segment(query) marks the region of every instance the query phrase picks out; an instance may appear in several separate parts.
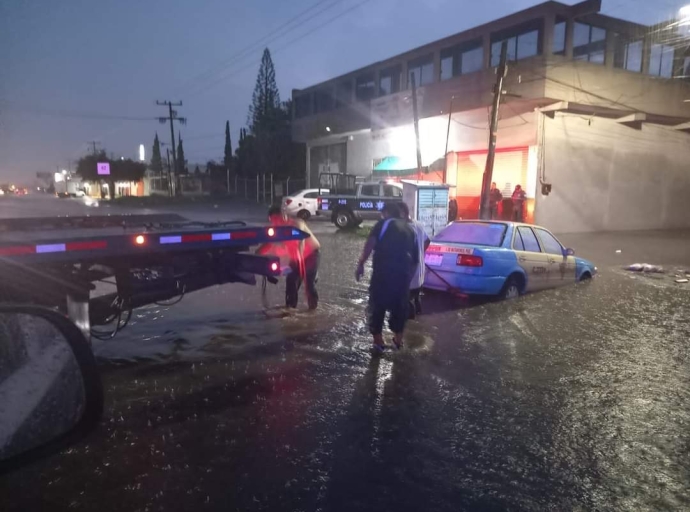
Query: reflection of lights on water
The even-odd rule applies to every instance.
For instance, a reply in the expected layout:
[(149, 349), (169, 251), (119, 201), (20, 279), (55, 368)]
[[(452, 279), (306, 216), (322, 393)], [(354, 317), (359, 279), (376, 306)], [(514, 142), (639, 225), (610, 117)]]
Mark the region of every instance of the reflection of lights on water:
[(381, 420), (381, 414), (383, 402), (383, 397), (386, 381), (390, 380), (392, 376), (393, 363), (386, 359), (381, 359), (379, 363), (376, 379), (376, 397), (374, 403), (373, 424), (372, 451), (377, 454), (379, 450), (377, 446), (378, 442), (378, 435), (380, 430)]

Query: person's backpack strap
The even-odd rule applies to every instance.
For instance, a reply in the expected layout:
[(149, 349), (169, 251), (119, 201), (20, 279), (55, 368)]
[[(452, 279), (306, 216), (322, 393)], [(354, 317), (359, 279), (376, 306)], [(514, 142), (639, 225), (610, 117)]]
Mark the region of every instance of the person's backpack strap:
[(383, 237), (390, 223), (393, 219), (386, 219), (383, 224), (378, 238), (379, 242)]

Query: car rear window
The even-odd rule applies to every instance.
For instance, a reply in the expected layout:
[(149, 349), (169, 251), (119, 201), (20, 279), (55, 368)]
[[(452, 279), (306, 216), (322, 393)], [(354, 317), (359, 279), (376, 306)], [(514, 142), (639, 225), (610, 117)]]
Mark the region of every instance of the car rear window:
[(447, 242), (489, 246), (497, 247), (502, 244), (506, 232), (507, 226), (501, 223), (463, 222), (456, 222), (449, 225), (436, 235), (433, 240), (435, 242)]

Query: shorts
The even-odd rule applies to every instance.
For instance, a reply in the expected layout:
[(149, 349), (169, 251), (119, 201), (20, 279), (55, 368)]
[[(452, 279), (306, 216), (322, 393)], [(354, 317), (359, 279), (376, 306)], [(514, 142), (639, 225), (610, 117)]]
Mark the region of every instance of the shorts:
[(367, 310), (369, 331), (373, 335), (379, 335), (382, 333), (386, 312), (390, 312), (389, 321), (389, 327), (392, 332), (398, 334), (404, 331), (405, 324), (408, 318), (409, 297), (406, 293), (390, 300), (380, 300), (382, 298), (370, 297)]

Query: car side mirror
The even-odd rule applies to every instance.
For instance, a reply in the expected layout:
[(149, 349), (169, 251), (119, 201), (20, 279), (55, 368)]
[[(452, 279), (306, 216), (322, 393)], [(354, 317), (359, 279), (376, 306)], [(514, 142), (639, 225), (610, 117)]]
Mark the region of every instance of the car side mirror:
[(571, 248), (565, 248), (563, 252), (564, 256), (573, 256), (575, 255), (575, 251)]
[(94, 428), (101, 418), (103, 407), (103, 390), (95, 359), (88, 342), (78, 327), (63, 315), (55, 311), (33, 306), (0, 306), (0, 474), (13, 470), (47, 456), (78, 441)]

